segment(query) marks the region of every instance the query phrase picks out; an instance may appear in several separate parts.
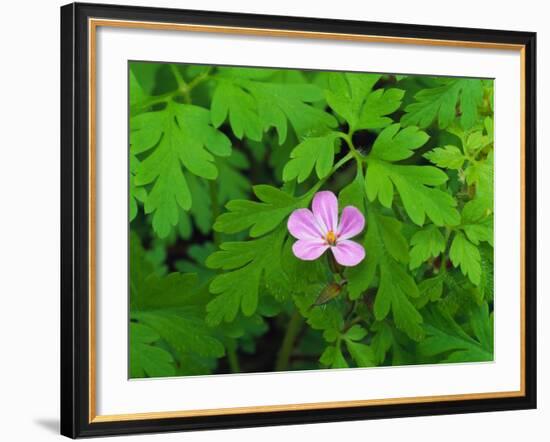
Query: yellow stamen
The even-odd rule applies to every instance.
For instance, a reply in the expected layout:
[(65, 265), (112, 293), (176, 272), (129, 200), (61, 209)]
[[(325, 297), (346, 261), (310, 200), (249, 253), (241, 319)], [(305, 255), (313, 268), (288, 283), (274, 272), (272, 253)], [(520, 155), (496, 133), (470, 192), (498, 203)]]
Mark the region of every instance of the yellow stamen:
[(336, 243), (337, 236), (336, 235), (331, 229), (327, 234), (326, 236), (326, 240), (329, 245), (335, 245)]

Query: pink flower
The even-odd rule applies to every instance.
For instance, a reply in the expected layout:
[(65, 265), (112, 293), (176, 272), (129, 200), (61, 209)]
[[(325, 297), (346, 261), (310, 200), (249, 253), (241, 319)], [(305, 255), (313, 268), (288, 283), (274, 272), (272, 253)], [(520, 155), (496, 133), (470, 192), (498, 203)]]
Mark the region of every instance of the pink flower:
[(291, 235), (298, 239), (293, 245), (293, 254), (300, 259), (308, 261), (317, 259), (329, 248), (338, 263), (344, 266), (354, 266), (360, 263), (365, 257), (365, 252), (363, 246), (349, 239), (359, 234), (363, 230), (365, 222), (363, 214), (355, 207), (347, 206), (343, 210), (338, 224), (338, 202), (336, 196), (331, 191), (323, 191), (315, 194), (312, 204), (312, 211), (305, 208), (295, 210), (289, 218), (287, 226)]

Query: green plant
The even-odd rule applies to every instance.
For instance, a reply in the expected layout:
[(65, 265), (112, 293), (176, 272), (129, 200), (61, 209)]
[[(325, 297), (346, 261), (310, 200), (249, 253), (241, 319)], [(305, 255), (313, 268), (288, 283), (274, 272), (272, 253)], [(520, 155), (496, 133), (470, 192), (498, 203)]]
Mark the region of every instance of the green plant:
[[(130, 372), (132, 377), (391, 365), (491, 360), (493, 316), (493, 82), (489, 80), (165, 64), (130, 63), (130, 222), (131, 232)], [(367, 225), (355, 238), (367, 255), (355, 266), (341, 266), (328, 252), (308, 262), (296, 257), (287, 225), (290, 214), (309, 207), (318, 191), (335, 192), (340, 207), (353, 206), (364, 216)]]

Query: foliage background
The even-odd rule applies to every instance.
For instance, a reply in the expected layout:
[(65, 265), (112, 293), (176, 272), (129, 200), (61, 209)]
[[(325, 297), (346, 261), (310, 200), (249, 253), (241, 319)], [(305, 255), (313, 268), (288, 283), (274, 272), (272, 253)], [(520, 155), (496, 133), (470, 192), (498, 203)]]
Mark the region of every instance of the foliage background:
[[(130, 63), (130, 282), (130, 376), (139, 377), (492, 360), (493, 356), (492, 316), (493, 84), (491, 80), (367, 74), (355, 74), (144, 63)], [(334, 279), (325, 259), (306, 264), (292, 256), (285, 220), (295, 208), (307, 206), (318, 189), (329, 189), (338, 194), (341, 205), (353, 204), (366, 214), (367, 228), (360, 238), (368, 255), (359, 266), (344, 271), (348, 284), (324, 305), (311, 307)]]

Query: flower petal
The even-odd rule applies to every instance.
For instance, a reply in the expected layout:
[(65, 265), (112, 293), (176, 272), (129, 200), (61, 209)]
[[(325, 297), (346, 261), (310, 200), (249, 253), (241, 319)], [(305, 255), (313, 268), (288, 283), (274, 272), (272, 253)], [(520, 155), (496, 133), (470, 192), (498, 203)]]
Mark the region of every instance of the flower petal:
[(340, 221), (338, 228), (338, 238), (344, 240), (351, 238), (361, 233), (364, 228), (365, 220), (363, 215), (356, 207), (352, 206), (348, 206), (343, 209), (341, 216)]
[(363, 247), (359, 244), (353, 241), (347, 240), (341, 240), (337, 242), (336, 246), (331, 247), (331, 250), (336, 260), (340, 265), (347, 266), (354, 266), (360, 263), (365, 257), (365, 251)]
[(294, 255), (298, 258), (302, 260), (309, 261), (314, 260), (320, 257), (329, 247), (326, 243), (320, 240), (313, 241), (311, 240), (302, 240), (300, 239), (293, 244), (292, 248)]
[(336, 233), (338, 221), (338, 202), (335, 194), (329, 191), (323, 191), (315, 194), (312, 204), (312, 209), (314, 217), (323, 230), (323, 236), (331, 230)]
[(312, 212), (308, 209), (302, 208), (293, 211), (288, 220), (287, 226), (291, 235), (298, 239), (306, 240), (310, 239), (318, 240), (322, 240), (323, 234)]

